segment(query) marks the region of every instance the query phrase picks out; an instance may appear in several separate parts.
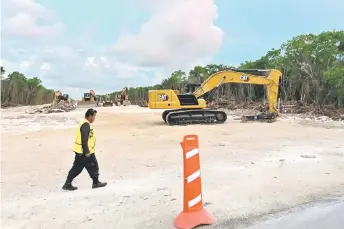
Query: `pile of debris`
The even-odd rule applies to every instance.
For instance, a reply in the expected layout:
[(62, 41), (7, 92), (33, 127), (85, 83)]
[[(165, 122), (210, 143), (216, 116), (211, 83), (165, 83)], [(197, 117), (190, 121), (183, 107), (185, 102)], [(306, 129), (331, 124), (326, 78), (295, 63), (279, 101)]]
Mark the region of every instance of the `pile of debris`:
[(317, 117), (328, 117), (333, 120), (344, 120), (344, 109), (342, 108), (337, 108), (333, 105), (327, 105), (319, 106), (321, 105), (304, 104), (300, 102), (287, 102), (282, 105), (281, 113), (300, 114), (306, 114)]
[(259, 101), (258, 102), (254, 101), (249, 101), (237, 102), (233, 100), (226, 100), (220, 99), (217, 101), (211, 102), (209, 105), (210, 109), (211, 108), (219, 109), (217, 108), (223, 108), (231, 110), (244, 109), (254, 110), (258, 111), (263, 112), (268, 110), (268, 106), (267, 102), (265, 105), (263, 102)]
[(77, 108), (77, 104), (74, 102), (69, 102), (62, 100), (57, 104), (50, 104), (41, 106), (41, 107), (25, 111), (25, 112), (30, 114), (39, 113), (43, 113), (45, 114), (50, 113), (69, 112), (76, 109)]
[(20, 104), (19, 104), (8, 102), (3, 102), (5, 103), (1, 103), (1, 108), (7, 108), (18, 107), (22, 105)]
[[(344, 108), (337, 108), (333, 105), (326, 105), (322, 106), (309, 104), (304, 104), (300, 102), (296, 101), (291, 101), (289, 102), (283, 102), (281, 106), (281, 113), (288, 114), (304, 114), (308, 116), (315, 117), (328, 117), (333, 120), (344, 120)], [(221, 108), (231, 110), (249, 110), (259, 112), (264, 112), (268, 110), (268, 104), (261, 101), (251, 101), (237, 102), (233, 100), (223, 100), (219, 99), (219, 100), (210, 104), (210, 108), (217, 108), (215, 109)]]
[(140, 101), (138, 102), (136, 103), (138, 104), (132, 104), (134, 105), (138, 105), (140, 107), (148, 107), (147, 101)]

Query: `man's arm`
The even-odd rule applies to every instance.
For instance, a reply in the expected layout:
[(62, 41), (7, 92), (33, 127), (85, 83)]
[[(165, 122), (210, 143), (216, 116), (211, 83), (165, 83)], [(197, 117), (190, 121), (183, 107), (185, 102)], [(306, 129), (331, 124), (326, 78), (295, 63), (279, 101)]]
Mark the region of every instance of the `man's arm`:
[(90, 153), (88, 146), (88, 141), (90, 129), (90, 127), (89, 123), (85, 123), (80, 127), (81, 135), (81, 143), (82, 141), (83, 154), (85, 155)]

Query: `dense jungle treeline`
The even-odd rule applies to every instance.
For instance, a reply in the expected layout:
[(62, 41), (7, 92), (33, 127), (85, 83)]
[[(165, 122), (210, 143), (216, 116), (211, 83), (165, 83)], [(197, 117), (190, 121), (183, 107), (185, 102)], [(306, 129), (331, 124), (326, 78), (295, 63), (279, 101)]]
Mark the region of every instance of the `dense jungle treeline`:
[(30, 78), (19, 72), (14, 72), (9, 74), (5, 78), (6, 72), (5, 68), (1, 65), (1, 107), (13, 106), (20, 105), (39, 105), (53, 102), (54, 94), (54, 90), (47, 89), (43, 86), (41, 81), (39, 78), (35, 77)]
[[(279, 49), (273, 49), (268, 51), (266, 55), (255, 61), (247, 61), (241, 64), (238, 68), (243, 69), (279, 69), (283, 74), (281, 97), (282, 101), (299, 101), (305, 104), (324, 105), (344, 106), (344, 31), (335, 31), (331, 32), (323, 32), (317, 35), (311, 34), (297, 36), (283, 43)], [(134, 103), (147, 99), (148, 90), (155, 89), (183, 89), (186, 83), (200, 83), (215, 72), (225, 70), (232, 66), (210, 64), (205, 66), (197, 66), (187, 73), (180, 70), (173, 72), (169, 78), (163, 80), (160, 84), (150, 87), (143, 87), (129, 88), (129, 99)], [(262, 100), (265, 96), (264, 87), (259, 85), (224, 84), (214, 93), (214, 97), (224, 99), (238, 101), (253, 101)]]

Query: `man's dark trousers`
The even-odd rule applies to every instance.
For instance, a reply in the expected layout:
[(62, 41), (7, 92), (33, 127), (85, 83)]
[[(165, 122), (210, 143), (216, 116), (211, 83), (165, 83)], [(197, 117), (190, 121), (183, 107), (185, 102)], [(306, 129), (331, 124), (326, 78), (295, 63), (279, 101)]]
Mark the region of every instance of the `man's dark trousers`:
[(79, 154), (75, 153), (75, 159), (73, 165), (68, 174), (67, 179), (68, 182), (72, 182), (74, 178), (78, 176), (82, 171), (85, 167), (89, 174), (89, 176), (93, 179), (93, 183), (97, 183), (99, 174), (99, 168), (98, 163), (96, 157), (94, 153), (87, 157), (83, 154)]

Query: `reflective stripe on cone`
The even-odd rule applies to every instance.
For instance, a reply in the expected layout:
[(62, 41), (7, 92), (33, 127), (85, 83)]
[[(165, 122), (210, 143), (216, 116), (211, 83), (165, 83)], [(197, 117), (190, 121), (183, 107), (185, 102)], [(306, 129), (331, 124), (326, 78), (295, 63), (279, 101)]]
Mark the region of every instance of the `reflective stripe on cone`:
[(205, 224), (212, 224), (215, 220), (210, 214), (203, 206), (202, 194), (201, 177), (198, 137), (197, 135), (185, 135), (181, 144), (183, 151), (183, 160), (184, 182), (184, 191), (183, 210), (176, 218), (174, 222), (174, 227), (181, 229), (189, 229)]

